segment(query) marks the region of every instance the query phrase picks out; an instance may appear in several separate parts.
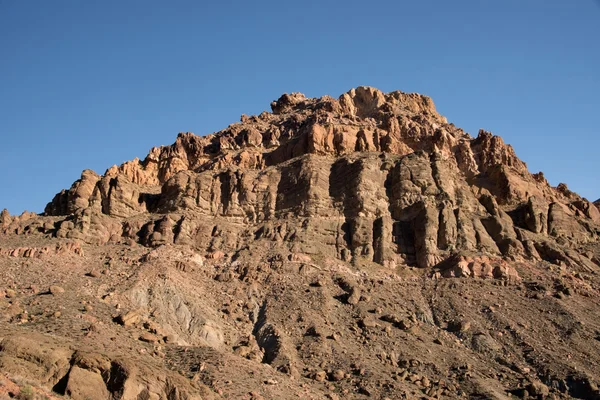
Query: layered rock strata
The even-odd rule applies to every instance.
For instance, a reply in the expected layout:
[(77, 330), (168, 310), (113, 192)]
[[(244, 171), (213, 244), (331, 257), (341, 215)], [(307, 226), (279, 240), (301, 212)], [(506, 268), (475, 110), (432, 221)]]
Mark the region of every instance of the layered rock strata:
[(48, 233), (60, 238), (78, 239), (88, 243), (137, 243), (151, 247), (172, 243), (189, 245), (206, 253), (232, 256), (248, 246), (274, 242), (296, 253), (333, 257), (359, 265), (372, 262), (393, 268), (397, 266), (435, 267), (457, 261), (448, 270), (464, 270), (459, 264), (485, 260), (493, 272), (507, 260), (538, 260), (585, 265), (598, 262), (581, 255), (586, 243), (597, 242), (600, 236), (600, 210), (592, 203), (572, 192), (563, 184), (552, 188), (541, 173), (533, 174), (501, 138), (482, 130), (475, 139), (438, 114), (430, 97), (399, 92), (383, 93), (375, 88), (359, 87), (340, 96), (311, 99), (298, 93), (286, 94), (271, 104), (272, 111), (249, 117), (243, 115), (240, 121), (219, 132), (203, 137), (181, 132), (173, 145), (153, 148), (144, 160), (136, 159), (108, 169), (103, 176), (87, 169), (70, 189), (59, 192), (47, 206), (43, 217), (28, 215), (13, 218), (4, 211), (0, 219), (1, 229)]

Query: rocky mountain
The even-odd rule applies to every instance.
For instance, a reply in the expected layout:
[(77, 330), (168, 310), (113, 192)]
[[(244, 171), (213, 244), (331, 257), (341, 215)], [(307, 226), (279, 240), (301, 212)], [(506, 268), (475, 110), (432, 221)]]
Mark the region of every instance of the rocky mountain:
[(599, 398), (597, 378), (600, 374), (600, 279), (600, 209), (562, 184), (551, 188), (541, 172), (533, 174), (501, 138), (483, 130), (474, 138), (439, 115), (430, 97), (358, 87), (338, 97), (307, 98), (299, 93), (285, 94), (271, 104), (272, 112), (247, 117), (210, 136), (180, 133), (173, 145), (151, 149), (147, 157), (109, 168), (102, 176), (87, 169), (69, 189), (57, 194), (41, 215), (27, 213), (12, 217), (4, 210), (0, 217), (0, 261), (5, 298), (1, 303), (0, 368), (10, 380), (24, 376), (59, 395), (81, 398), (441, 398)]

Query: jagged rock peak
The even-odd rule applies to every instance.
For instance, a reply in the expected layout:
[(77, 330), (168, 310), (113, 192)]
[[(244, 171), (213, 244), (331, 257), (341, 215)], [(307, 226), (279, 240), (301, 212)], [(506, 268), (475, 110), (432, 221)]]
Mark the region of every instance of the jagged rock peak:
[[(242, 115), (241, 120), (216, 133), (204, 137), (181, 132), (173, 145), (152, 148), (145, 160), (136, 159), (108, 169), (103, 176), (88, 170), (67, 190), (58, 193), (46, 208), (46, 215), (63, 218), (54, 224), (40, 223), (29, 227), (61, 237), (100, 243), (130, 241), (151, 247), (172, 243), (189, 245), (215, 254), (231, 254), (265, 240), (277, 242), (295, 252), (315, 253), (353, 263), (372, 262), (387, 266), (408, 265), (445, 267), (445, 276), (490, 276), (513, 280), (515, 275), (502, 261), (521, 259), (575, 262), (576, 257), (567, 250), (599, 239), (600, 210), (564, 186), (551, 187), (541, 173), (531, 174), (510, 145), (491, 133), (481, 129), (475, 139), (438, 114), (430, 97), (396, 91), (386, 94), (371, 87), (359, 87), (341, 95), (338, 100), (327, 96), (312, 99), (298, 93), (285, 94), (271, 104), (272, 111), (253, 116)], [(3, 226), (11, 225), (11, 216), (4, 215)]]
[(119, 201), (129, 203), (127, 208), (145, 210), (162, 186), (177, 174), (186, 171), (197, 173), (235, 168), (247, 170), (263, 170), (303, 155), (325, 155), (337, 157), (373, 152), (402, 156), (421, 151), (438, 154), (447, 159), (451, 159), (468, 179), (486, 176), (498, 181), (515, 181), (504, 177), (511, 169), (520, 179), (528, 181), (524, 184), (505, 185), (493, 194), (501, 197), (500, 202), (520, 201), (533, 194), (548, 198), (554, 195), (541, 175), (537, 177), (529, 174), (525, 164), (519, 160), (510, 146), (504, 144), (501, 138), (482, 130), (476, 140), (438, 114), (432, 100), (426, 96), (395, 91), (386, 94), (371, 87), (359, 87), (343, 94), (337, 100), (327, 96), (311, 99), (299, 93), (285, 94), (271, 104), (274, 113), (264, 112), (257, 116), (242, 116), (241, 121), (213, 134), (201, 137), (190, 133), (180, 133), (173, 145), (152, 148), (144, 160), (135, 159), (110, 168), (101, 176), (86, 170), (70, 190), (59, 193), (44, 211), (49, 215), (68, 215), (92, 205), (101, 207), (106, 213), (123, 216), (128, 213), (112, 210), (109, 200), (113, 187), (123, 188), (131, 184), (144, 187), (136, 191), (140, 198)]
[(271, 103), (271, 107), (274, 114), (281, 114), (308, 110), (312, 111), (321, 110), (364, 118), (374, 116), (380, 109), (386, 112), (397, 111), (404, 109), (414, 113), (424, 113), (439, 117), (431, 98), (417, 93), (406, 93), (399, 91), (394, 91), (386, 94), (375, 88), (360, 86), (341, 95), (337, 100), (329, 96), (318, 98), (307, 98), (301, 93), (284, 94), (278, 100)]

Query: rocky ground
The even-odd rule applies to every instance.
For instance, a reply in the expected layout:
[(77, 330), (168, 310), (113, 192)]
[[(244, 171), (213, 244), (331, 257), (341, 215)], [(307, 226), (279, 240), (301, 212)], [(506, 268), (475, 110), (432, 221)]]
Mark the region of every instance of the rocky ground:
[(0, 215), (0, 396), (25, 398), (134, 399), (402, 399), (600, 398), (600, 213), (597, 206), (569, 191), (565, 184), (553, 189), (540, 174), (532, 174), (500, 138), (483, 131), (474, 139), (438, 115), (430, 99), (424, 96), (359, 88), (336, 98), (307, 99), (298, 94), (285, 95), (271, 105), (273, 112), (247, 118), (207, 138), (181, 133), (174, 145), (151, 150), (147, 158), (112, 167), (102, 176), (90, 171), (49, 203), (44, 214)]

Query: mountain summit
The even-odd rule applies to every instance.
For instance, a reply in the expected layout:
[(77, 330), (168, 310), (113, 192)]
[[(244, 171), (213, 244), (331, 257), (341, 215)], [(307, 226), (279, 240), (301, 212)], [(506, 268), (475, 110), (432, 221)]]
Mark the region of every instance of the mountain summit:
[[(358, 87), (336, 99), (328, 97), (308, 99), (300, 93), (286, 94), (271, 104), (273, 112), (247, 117), (215, 134), (201, 137), (188, 133), (180, 134), (173, 145), (152, 149), (144, 161), (136, 160), (109, 169), (102, 177), (88, 170), (69, 190), (60, 193), (47, 205), (45, 215), (63, 217), (55, 236), (102, 244), (131, 239), (151, 248), (162, 244), (185, 244), (199, 250), (234, 254), (243, 248), (273, 241), (290, 250), (340, 259), (356, 265), (370, 261), (393, 268), (404, 265), (430, 268), (457, 256), (486, 256), (494, 270), (504, 260), (536, 260), (576, 262), (566, 251), (597, 237), (594, 226), (600, 222), (600, 213), (594, 205), (569, 191), (564, 184), (552, 189), (541, 173), (531, 174), (503, 139), (482, 130), (474, 139), (438, 114), (430, 97), (399, 92), (385, 94), (371, 87)], [(496, 273), (506, 278), (503, 268)], [(468, 272), (453, 270), (448, 274)]]
[[(173, 145), (153, 148), (144, 160), (136, 159), (108, 169), (102, 176), (87, 169), (69, 189), (59, 192), (41, 214), (0, 215), (0, 262), (4, 267), (5, 303), (0, 303), (6, 334), (0, 343), (0, 367), (12, 377), (21, 374), (72, 398), (219, 398), (226, 395), (236, 398), (415, 398), (506, 398), (507, 393), (538, 398), (598, 398), (599, 356), (600, 312), (595, 305), (600, 293), (600, 211), (596, 205), (570, 191), (566, 185), (550, 186), (541, 172), (533, 174), (501, 138), (483, 130), (474, 138), (445, 119), (427, 96), (359, 87), (338, 97), (307, 98), (299, 93), (285, 94), (271, 104), (272, 111), (247, 117), (208, 137), (181, 132)], [(82, 382), (95, 382), (93, 391)]]

